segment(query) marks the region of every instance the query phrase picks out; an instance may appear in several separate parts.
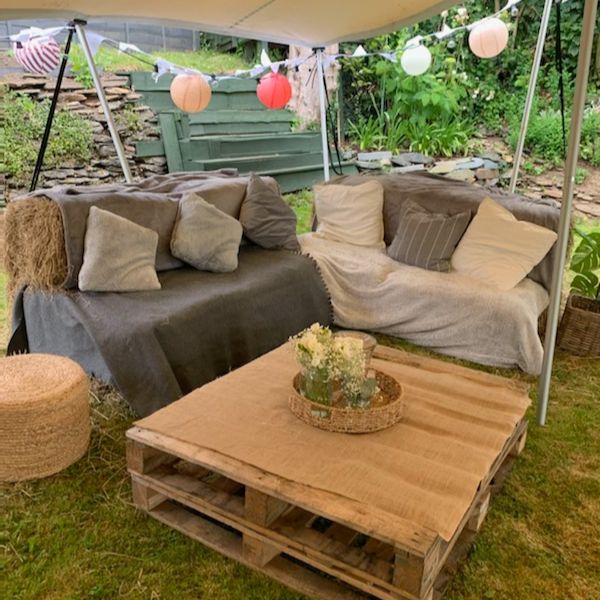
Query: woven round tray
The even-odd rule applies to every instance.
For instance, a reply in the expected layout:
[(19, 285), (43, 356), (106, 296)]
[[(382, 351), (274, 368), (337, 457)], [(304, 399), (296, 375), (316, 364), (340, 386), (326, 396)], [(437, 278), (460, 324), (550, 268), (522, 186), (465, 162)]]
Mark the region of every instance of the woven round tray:
[(380, 390), (372, 400), (369, 408), (352, 408), (331, 406), (314, 402), (304, 397), (300, 392), (303, 374), (298, 372), (293, 381), (293, 391), (289, 399), (289, 406), (294, 415), (309, 425), (328, 431), (347, 433), (365, 433), (377, 431), (390, 427), (400, 421), (404, 414), (404, 404), (402, 400), (402, 388), (398, 382), (390, 376), (375, 369), (375, 376)]

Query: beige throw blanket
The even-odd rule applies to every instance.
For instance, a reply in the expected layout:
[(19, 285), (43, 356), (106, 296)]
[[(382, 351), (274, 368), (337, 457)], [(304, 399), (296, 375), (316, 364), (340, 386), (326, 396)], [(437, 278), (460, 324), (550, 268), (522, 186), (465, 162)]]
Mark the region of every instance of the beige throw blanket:
[(497, 292), (480, 281), (455, 273), (439, 273), (402, 264), (390, 258), (381, 250), (355, 246), (323, 239), (316, 232), (299, 236), (303, 252), (313, 257), (319, 265), (332, 299), (335, 323), (342, 327), (368, 330), (396, 336), (445, 354), (484, 364), (505, 367), (519, 367), (530, 374), (538, 374), (541, 369), (543, 349), (537, 330), (538, 318), (548, 304), (548, 295), (542, 286), (527, 278), (509, 292)]

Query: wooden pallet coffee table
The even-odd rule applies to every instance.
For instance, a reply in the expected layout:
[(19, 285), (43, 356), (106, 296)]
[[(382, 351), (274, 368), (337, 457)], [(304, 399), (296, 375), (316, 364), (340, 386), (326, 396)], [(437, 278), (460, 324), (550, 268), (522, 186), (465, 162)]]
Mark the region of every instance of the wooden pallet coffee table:
[(309, 596), (331, 600), (368, 598), (426, 600), (441, 596), (458, 560), (465, 555), (486, 514), (490, 500), (524, 446), (527, 427), (524, 414), (529, 402), (526, 387), (518, 382), (384, 347), (375, 349), (375, 366), (402, 381), (407, 405), (405, 420), (384, 432), (356, 436), (318, 431), (295, 419), (286, 406), (295, 366), (289, 347), (282, 347), (207, 385), (140, 422), (128, 431), (127, 463), (132, 479), (134, 504), (153, 517), (212, 548)]

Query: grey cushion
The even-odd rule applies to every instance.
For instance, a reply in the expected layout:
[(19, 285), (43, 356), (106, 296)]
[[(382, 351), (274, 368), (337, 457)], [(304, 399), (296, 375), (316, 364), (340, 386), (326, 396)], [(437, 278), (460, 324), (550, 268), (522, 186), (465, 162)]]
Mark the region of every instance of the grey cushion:
[(123, 292), (161, 289), (155, 268), (155, 262), (159, 237), (157, 233), (110, 212), (92, 206), (89, 211), (85, 236), (83, 262), (78, 279), (79, 288), (83, 291), (114, 292)]
[(171, 243), (171, 251), (173, 255), (200, 270), (216, 272), (230, 272), (237, 269), (239, 248), (242, 235), (242, 226), (238, 221), (206, 201), (199, 194), (191, 193), (185, 195), (180, 202), (178, 217), (173, 232)]
[(248, 239), (265, 249), (284, 249), (294, 251), (300, 251), (300, 246), (296, 236), (296, 217), (294, 212), (285, 202), (278, 191), (273, 188), (268, 182), (253, 174), (250, 177), (247, 188), (246, 197), (242, 205), (240, 213), (240, 221), (243, 227), (244, 233)]
[(396, 234), (388, 250), (388, 256), (400, 262), (430, 270), (447, 272), (450, 268), (450, 259), (457, 245), (464, 233), (469, 223), (471, 216), (470, 210), (452, 215), (448, 215), (430, 212), (413, 201), (407, 200), (402, 206), (399, 217), (399, 222)]

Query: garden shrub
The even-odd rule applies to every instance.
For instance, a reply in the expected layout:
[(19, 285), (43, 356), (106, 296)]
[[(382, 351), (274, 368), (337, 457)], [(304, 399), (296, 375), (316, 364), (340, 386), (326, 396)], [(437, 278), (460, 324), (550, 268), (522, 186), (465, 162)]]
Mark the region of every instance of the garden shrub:
[[(550, 109), (537, 112), (535, 105), (529, 122), (525, 144), (525, 149), (530, 153), (546, 160), (555, 165), (559, 165), (564, 159), (563, 135), (561, 115), (559, 111)], [(584, 113), (581, 134), (580, 157), (595, 166), (600, 166), (600, 112), (590, 109)], [(514, 149), (518, 140), (520, 121), (520, 116), (515, 115), (512, 120), (512, 124), (509, 136), (509, 141)], [(570, 123), (570, 116), (568, 113), (565, 117), (565, 122), (567, 129), (567, 136)]]
[[(460, 34), (449, 40), (429, 46), (434, 57), (432, 66), (425, 75), (413, 78), (409, 85), (402, 81), (408, 79), (399, 66), (374, 57), (344, 62), (342, 70), (343, 110), (351, 140), (364, 149), (376, 147), (394, 149), (398, 139), (404, 140), (403, 145), (439, 154), (459, 153), (467, 147), (464, 141), (477, 127), (513, 140), (518, 134), (539, 28), (540, 7), (539, 2), (519, 4), (517, 17), (503, 16), (509, 26), (510, 36), (508, 48), (495, 58), (484, 60), (478, 58), (469, 50), (467, 34)], [(538, 81), (537, 105), (532, 115), (528, 149), (536, 153), (538, 145), (542, 156), (555, 163), (563, 156), (559, 111), (560, 107), (559, 76), (555, 60), (556, 13), (553, 9)], [(467, 0), (460, 8), (450, 8), (446, 17), (437, 16), (395, 33), (360, 42), (368, 52), (399, 51), (409, 38), (439, 30), (444, 22), (451, 27), (457, 27), (489, 15), (495, 7), (491, 1)], [(568, 112), (571, 99), (578, 55), (583, 0), (574, 0), (562, 5), (561, 28), (564, 70), (563, 80)], [(600, 164), (597, 117), (587, 117), (582, 138), (581, 157), (595, 165)], [(429, 112), (424, 121), (408, 123), (394, 119), (395, 104), (411, 103), (414, 110)], [(600, 81), (600, 70), (591, 70), (589, 87), (592, 103)], [(458, 108), (444, 113), (444, 106), (433, 105), (439, 92)], [(352, 52), (356, 44), (341, 44), (342, 52)], [(428, 108), (418, 104), (428, 95), (433, 102)], [(394, 86), (402, 87), (406, 85), (415, 87), (396, 93)], [(398, 113), (407, 114), (406, 107)]]
[[(0, 98), (1, 109), (3, 116), (3, 125), (0, 129), (0, 147), (2, 151), (0, 158), (0, 170), (20, 183), (25, 182), (33, 172), (50, 105), (49, 99), (39, 102), (27, 96), (5, 91)], [(92, 130), (91, 123), (75, 113), (57, 109), (44, 161), (44, 167), (53, 167), (62, 166), (66, 162), (84, 163), (90, 160), (92, 153)]]

